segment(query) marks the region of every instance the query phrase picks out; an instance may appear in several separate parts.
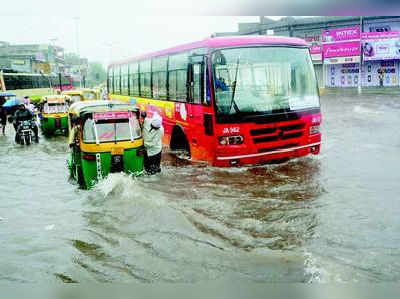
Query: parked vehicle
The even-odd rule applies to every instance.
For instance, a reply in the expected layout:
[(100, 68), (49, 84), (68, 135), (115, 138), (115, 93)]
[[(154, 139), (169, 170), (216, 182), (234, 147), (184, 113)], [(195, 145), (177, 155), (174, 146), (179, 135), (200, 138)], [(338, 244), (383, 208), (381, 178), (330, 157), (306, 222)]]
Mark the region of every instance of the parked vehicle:
[(103, 101), (85, 101), (72, 104), (68, 113), (70, 132), (69, 144), (71, 149), (68, 165), (71, 177), (77, 181), (82, 188), (91, 188), (96, 182), (105, 177), (110, 173), (119, 172), (123, 172), (134, 175), (140, 175), (143, 171), (143, 158), (144, 154), (143, 145), (143, 140), (139, 120), (139, 109), (135, 106), (127, 103)]

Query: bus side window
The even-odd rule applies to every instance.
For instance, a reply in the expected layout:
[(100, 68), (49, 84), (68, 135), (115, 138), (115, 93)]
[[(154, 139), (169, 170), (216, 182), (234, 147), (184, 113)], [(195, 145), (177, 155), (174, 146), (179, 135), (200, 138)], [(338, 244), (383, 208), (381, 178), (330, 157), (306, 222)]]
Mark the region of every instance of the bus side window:
[(203, 101), (203, 85), (204, 87), (203, 73), (202, 69), (203, 67), (203, 63), (196, 63), (191, 65), (190, 64), (188, 75), (188, 88), (189, 98), (191, 102), (197, 104), (201, 104)]

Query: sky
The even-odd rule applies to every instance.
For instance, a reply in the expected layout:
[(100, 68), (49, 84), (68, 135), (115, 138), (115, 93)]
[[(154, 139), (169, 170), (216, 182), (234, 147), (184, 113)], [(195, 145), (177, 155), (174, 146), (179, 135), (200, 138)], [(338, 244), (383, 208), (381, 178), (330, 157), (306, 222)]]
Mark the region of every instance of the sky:
[[(255, 22), (259, 21), (259, 16), (201, 16), (190, 11), (194, 5), (211, 3), (211, 0), (184, 1), (178, 0), (172, 0), (156, 2), (152, 0), (137, 0), (125, 1), (121, 0), (105, 1), (93, 1), (89, 0), (81, 1), (72, 0), (66, 1), (52, 1), (48, 0), (26, 1), (15, 0), (9, 1), (0, 10), (0, 18), (2, 26), (0, 26), (0, 41), (5, 41), (14, 44), (53, 43), (64, 48), (66, 52), (79, 52), (81, 57), (85, 57), (92, 61), (97, 61), (106, 66), (110, 61), (117, 60), (142, 54), (150, 51), (154, 51), (205, 38), (216, 32), (233, 32), (237, 30), (239, 22)], [(175, 15), (166, 16), (167, 13), (171, 14), (175, 11)]]

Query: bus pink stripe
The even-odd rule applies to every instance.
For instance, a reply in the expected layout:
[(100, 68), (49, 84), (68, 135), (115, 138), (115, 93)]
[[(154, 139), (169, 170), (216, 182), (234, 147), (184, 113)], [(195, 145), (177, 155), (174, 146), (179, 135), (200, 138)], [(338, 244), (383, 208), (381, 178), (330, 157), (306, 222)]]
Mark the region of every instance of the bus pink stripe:
[(308, 46), (308, 45), (304, 40), (297, 38), (293, 38), (277, 36), (231, 36), (227, 37), (221, 37), (209, 38), (199, 41), (182, 45), (175, 47), (159, 51), (154, 52), (136, 57), (131, 58), (124, 60), (114, 62), (109, 66), (114, 66), (127, 63), (133, 63), (133, 62), (153, 57), (172, 54), (182, 52), (188, 50), (199, 48), (217, 48), (238, 46), (255, 45), (281, 45)]

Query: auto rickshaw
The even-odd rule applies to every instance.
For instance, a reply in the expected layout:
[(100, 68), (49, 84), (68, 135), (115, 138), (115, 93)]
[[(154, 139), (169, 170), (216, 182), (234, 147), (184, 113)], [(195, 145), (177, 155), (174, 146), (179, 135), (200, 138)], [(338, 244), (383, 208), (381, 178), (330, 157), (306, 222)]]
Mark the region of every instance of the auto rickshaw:
[(98, 100), (99, 98), (98, 94), (94, 90), (90, 89), (77, 89), (73, 90), (70, 90), (62, 92), (63, 95), (67, 95), (71, 96), (72, 102), (83, 101), (89, 101)]
[(85, 101), (72, 104), (68, 113), (70, 132), (69, 144), (71, 148), (71, 153), (68, 162), (71, 177), (77, 181), (81, 187), (86, 189), (90, 188), (99, 180), (106, 177), (110, 173), (123, 172), (137, 176), (143, 172), (143, 160), (144, 156), (143, 139), (139, 119), (140, 115), (139, 110), (136, 106), (129, 104), (120, 102), (98, 101)]
[(45, 136), (49, 136), (59, 134), (68, 135), (68, 113), (67, 115), (69, 105), (71, 102), (71, 97), (66, 95), (50, 95), (42, 97), (40, 104), (40, 123), (42, 132)]

